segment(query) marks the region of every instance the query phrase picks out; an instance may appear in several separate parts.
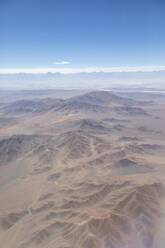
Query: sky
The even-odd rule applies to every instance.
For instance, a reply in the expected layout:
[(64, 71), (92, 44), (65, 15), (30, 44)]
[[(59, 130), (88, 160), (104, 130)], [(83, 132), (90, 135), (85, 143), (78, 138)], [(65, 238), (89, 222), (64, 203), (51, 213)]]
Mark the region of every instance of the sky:
[(165, 70), (165, 0), (0, 0), (0, 73), (23, 72), (32, 73), (53, 71), (68, 73), (72, 72), (115, 71), (144, 71)]

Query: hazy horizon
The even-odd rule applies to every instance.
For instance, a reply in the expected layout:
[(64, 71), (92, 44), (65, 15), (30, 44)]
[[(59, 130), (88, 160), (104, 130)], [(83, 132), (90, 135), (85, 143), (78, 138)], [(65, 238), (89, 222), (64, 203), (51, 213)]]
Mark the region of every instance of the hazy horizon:
[(36, 74), (30, 73), (3, 74), (0, 74), (0, 89), (45, 89), (99, 89), (124, 88), (130, 87), (134, 88), (138, 87), (158, 89), (165, 89), (165, 71), (161, 71), (129, 72), (84, 72), (71, 74), (55, 73), (40, 73)]

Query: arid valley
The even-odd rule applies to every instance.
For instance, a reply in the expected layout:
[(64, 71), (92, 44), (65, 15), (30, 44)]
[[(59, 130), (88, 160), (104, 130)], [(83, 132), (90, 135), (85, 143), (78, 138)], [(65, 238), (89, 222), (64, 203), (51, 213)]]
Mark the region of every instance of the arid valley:
[(164, 243), (165, 217), (165, 95), (156, 93), (118, 93), (106, 91), (80, 92), (63, 92), (52, 94), (43, 91), (43, 94), (21, 93), (21, 100), (19, 94), (13, 93), (0, 93), (0, 247), (5, 248), (162, 248)]

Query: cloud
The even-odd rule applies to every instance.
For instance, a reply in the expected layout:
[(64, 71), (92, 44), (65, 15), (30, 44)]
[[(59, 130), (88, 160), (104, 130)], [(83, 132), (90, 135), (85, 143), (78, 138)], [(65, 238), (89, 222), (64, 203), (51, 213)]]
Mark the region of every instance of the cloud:
[[(0, 69), (0, 74), (17, 74), (21, 73), (32, 74), (45, 74), (50, 72), (53, 73), (57, 73), (68, 74), (85, 73), (104, 72), (104, 73), (119, 72), (148, 72), (161, 71), (165, 71), (165, 66), (140, 66), (132, 67), (128, 66), (124, 66), (122, 67), (95, 67), (75, 68), (32, 68), (24, 68), (18, 69), (20, 68), (14, 69)], [(63, 63), (63, 65), (70, 62), (63, 61), (65, 62), (56, 62), (59, 63)]]
[(71, 63), (67, 61), (62, 61), (60, 62), (55, 62), (55, 64), (60, 65), (66, 65)]

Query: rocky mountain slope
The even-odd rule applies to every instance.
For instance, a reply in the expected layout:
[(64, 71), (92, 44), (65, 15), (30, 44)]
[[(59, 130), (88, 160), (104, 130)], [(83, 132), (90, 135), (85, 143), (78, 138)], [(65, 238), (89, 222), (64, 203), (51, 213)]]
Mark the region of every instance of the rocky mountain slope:
[(38, 100), (7, 102), (1, 105), (0, 114), (0, 242), (5, 248), (128, 248), (162, 248), (165, 213), (165, 132), (164, 128), (165, 120), (165, 101), (161, 100), (151, 104), (144, 104), (140, 101), (122, 97), (109, 92), (93, 92), (80, 96), (73, 97), (69, 99), (57, 99), (45, 98)]

